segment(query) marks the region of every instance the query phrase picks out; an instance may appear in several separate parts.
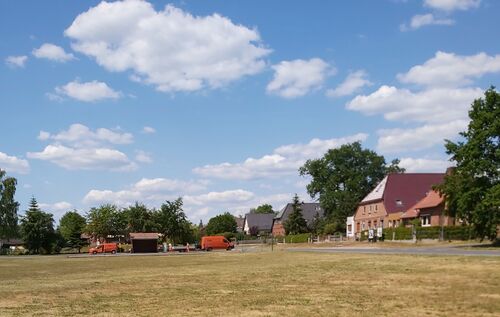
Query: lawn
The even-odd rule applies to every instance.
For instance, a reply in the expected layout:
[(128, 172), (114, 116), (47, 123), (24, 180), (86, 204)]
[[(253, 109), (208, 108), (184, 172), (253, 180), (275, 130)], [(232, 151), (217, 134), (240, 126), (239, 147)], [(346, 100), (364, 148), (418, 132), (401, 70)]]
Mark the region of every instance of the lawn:
[(295, 253), (283, 251), (250, 253), (222, 252), (168, 256), (124, 256), (81, 258), (69, 258), (62, 256), (0, 258), (0, 316), (34, 315), (139, 316), (381, 316), (500, 316), (500, 257), (461, 257)]

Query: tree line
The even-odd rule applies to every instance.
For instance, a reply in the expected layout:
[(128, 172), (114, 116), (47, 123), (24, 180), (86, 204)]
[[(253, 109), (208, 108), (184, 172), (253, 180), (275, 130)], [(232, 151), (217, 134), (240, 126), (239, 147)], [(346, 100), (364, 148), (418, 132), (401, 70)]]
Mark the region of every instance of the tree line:
[[(212, 218), (205, 227), (202, 222), (196, 227), (184, 215), (182, 198), (164, 203), (157, 209), (150, 209), (140, 203), (121, 209), (114, 205), (108, 204), (93, 208), (84, 217), (74, 210), (62, 216), (58, 229), (54, 229), (53, 215), (41, 211), (34, 197), (24, 217), (18, 218), (19, 203), (15, 201), (17, 180), (0, 169), (0, 241), (19, 236), (23, 238), (31, 253), (49, 253), (65, 245), (78, 248), (82, 246), (80, 236), (82, 231), (101, 239), (111, 235), (126, 235), (131, 232), (158, 232), (174, 243), (195, 242), (204, 234), (236, 233), (236, 222), (233, 216), (227, 212)], [(445, 141), (446, 152), (454, 166), (454, 172), (446, 176), (443, 183), (435, 187), (445, 198), (447, 215), (461, 219), (473, 229), (474, 237), (496, 239), (500, 221), (500, 94), (492, 87), (485, 91), (484, 97), (474, 101), (469, 112), (470, 122), (466, 131), (460, 132), (460, 142)], [(329, 233), (344, 231), (346, 218), (353, 215), (359, 202), (389, 173), (404, 173), (397, 159), (387, 163), (384, 157), (371, 150), (362, 148), (359, 141), (326, 151), (323, 157), (306, 161), (298, 173), (311, 179), (306, 188), (311, 198), (318, 200), (325, 212), (324, 217), (317, 217), (308, 228), (300, 212), (300, 204), (297, 195), (293, 200), (293, 211), (285, 225), (287, 233), (300, 233), (304, 232)], [(273, 213), (272, 206), (265, 204), (250, 211), (257, 213)]]

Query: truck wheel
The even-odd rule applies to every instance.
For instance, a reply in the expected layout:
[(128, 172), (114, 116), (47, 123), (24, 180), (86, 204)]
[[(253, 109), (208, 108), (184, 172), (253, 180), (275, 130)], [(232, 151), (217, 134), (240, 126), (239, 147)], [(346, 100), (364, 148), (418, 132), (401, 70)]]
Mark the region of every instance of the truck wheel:
[(210, 247), (206, 249), (207, 252), (212, 251), (212, 248)]
[(111, 252), (112, 254), (116, 254), (116, 250), (112, 250)]
[(92, 254), (94, 254), (94, 255), (98, 253), (95, 251), (93, 251)]

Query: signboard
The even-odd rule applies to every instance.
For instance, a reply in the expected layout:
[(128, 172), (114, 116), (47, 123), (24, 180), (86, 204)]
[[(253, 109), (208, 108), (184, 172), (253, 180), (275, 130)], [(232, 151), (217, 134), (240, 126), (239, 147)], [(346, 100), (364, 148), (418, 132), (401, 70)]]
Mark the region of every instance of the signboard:
[(382, 227), (378, 227), (377, 230), (377, 236), (378, 238), (382, 238), (383, 231)]

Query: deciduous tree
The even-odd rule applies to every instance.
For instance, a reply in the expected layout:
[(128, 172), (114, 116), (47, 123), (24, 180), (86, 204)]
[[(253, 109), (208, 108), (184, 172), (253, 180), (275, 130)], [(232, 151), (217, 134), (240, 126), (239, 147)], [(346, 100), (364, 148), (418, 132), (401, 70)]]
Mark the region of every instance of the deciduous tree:
[(66, 213), (62, 216), (60, 220), (59, 231), (65, 242), (68, 247), (76, 248), (80, 254), (82, 246), (86, 243), (82, 240), (81, 236), (85, 229), (86, 223), (85, 218), (76, 211), (70, 211)]
[(0, 239), (5, 239), (12, 238), (16, 236), (18, 232), (18, 218), (17, 211), (18, 213), (19, 204), (14, 198), (16, 191), (17, 180), (12, 177), (6, 177), (6, 172), (0, 169)]
[(157, 228), (158, 231), (163, 234), (165, 240), (168, 239), (173, 243), (179, 243), (192, 242), (194, 234), (192, 230), (191, 225), (183, 211), (183, 203), (182, 198), (179, 198), (174, 201), (167, 201), (161, 205), (161, 208), (155, 212), (154, 217)]
[(258, 208), (251, 209), (250, 213), (263, 214), (269, 214), (274, 213), (272, 205), (268, 204), (264, 204), (257, 207)]
[(123, 235), (125, 232), (126, 223), (124, 219), (123, 213), (120, 212), (117, 206), (110, 204), (105, 204), (95, 208), (95, 207), (90, 209), (86, 216), (87, 221), (87, 225), (85, 230), (88, 234), (93, 236), (97, 238), (105, 239), (109, 235)]
[(155, 225), (152, 211), (150, 210), (143, 204), (136, 202), (135, 205), (129, 207), (123, 210), (124, 216), (126, 220), (128, 233), (133, 232), (153, 232)]
[(451, 161), (455, 162), (456, 167), (451, 174), (446, 176), (443, 184), (436, 188), (445, 195), (447, 203), (447, 212), (451, 215), (461, 219), (472, 225), (476, 236), (482, 239), (486, 237), (495, 240), (500, 220), (500, 95), (493, 86), (485, 92), (484, 98), (475, 99), (469, 112), (470, 122), (466, 131), (460, 133), (461, 140), (457, 142), (446, 140), (446, 151), (451, 157)]
[(206, 227), (206, 233), (209, 235), (219, 234), (228, 232), (235, 233), (237, 228), (237, 224), (235, 218), (228, 212), (224, 213), (216, 216), (210, 219)]
[(359, 202), (385, 177), (388, 172), (404, 172), (404, 170), (398, 166), (399, 160), (393, 160), (390, 165), (386, 164), (385, 158), (370, 150), (362, 148), (360, 142), (354, 142), (335, 149), (331, 149), (321, 158), (307, 161), (299, 170), (301, 176), (308, 176), (312, 178), (311, 182), (307, 186), (307, 190), (312, 198), (319, 198), (319, 201), (324, 210), (329, 222), (333, 222), (339, 224), (341, 230), (345, 230), (345, 222), (347, 217), (353, 215)]

